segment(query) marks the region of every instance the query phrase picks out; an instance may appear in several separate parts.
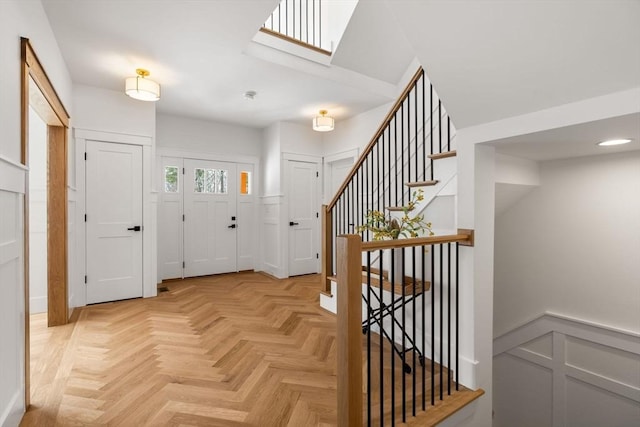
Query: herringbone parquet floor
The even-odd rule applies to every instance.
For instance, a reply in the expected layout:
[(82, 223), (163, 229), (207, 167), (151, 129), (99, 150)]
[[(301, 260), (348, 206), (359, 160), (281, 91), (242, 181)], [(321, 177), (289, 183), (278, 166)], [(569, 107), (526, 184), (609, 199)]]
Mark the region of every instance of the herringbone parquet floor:
[(323, 426), (336, 424), (335, 317), (318, 308), (319, 276), (306, 276), (284, 280), (276, 280), (258, 273), (240, 273), (168, 282), (169, 291), (151, 299), (141, 299), (90, 306), (80, 309), (76, 321), (63, 327), (47, 328), (43, 315), (32, 316), (32, 406), (23, 419), (21, 426), (92, 426), (107, 425), (130, 426)]

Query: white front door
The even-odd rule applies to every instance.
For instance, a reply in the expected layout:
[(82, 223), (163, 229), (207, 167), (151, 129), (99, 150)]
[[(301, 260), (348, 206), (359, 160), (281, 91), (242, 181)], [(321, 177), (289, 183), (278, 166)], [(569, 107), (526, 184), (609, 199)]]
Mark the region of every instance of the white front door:
[(291, 276), (314, 273), (318, 272), (319, 261), (318, 234), (318, 221), (319, 207), (317, 197), (318, 167), (316, 163), (312, 163), (288, 160), (287, 168), (289, 186), (288, 191), (289, 213), (289, 275)]
[(184, 187), (183, 178), (183, 158), (162, 157), (161, 166), (162, 175), (161, 179), (162, 185), (160, 193), (160, 203), (158, 209), (158, 251), (159, 273), (161, 280), (179, 278), (183, 278), (183, 204), (182, 195)]
[(142, 148), (138, 146), (92, 141), (87, 141), (86, 178), (87, 279), (87, 304), (141, 297), (143, 290), (142, 263)]
[(237, 244), (236, 240), (237, 228), (236, 197), (237, 189), (236, 164), (232, 163), (185, 159), (184, 192), (184, 259), (185, 263), (184, 276), (188, 277), (233, 272), (237, 271)]

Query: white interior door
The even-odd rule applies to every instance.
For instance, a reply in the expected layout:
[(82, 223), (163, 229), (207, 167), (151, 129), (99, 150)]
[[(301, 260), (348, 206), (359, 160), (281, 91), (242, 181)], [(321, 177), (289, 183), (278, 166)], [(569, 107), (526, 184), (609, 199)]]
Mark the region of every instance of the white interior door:
[(142, 263), (142, 148), (138, 146), (92, 141), (87, 141), (86, 178), (87, 274), (87, 304), (141, 297), (143, 290)]
[(237, 271), (237, 219), (236, 204), (237, 186), (236, 165), (232, 163), (185, 159), (184, 192), (184, 259), (185, 263), (184, 276), (188, 277), (233, 272)]
[(158, 242), (159, 276), (161, 280), (183, 277), (183, 204), (182, 195), (184, 186), (183, 179), (183, 158), (162, 157), (161, 166), (161, 180), (162, 184), (158, 217)]
[(314, 273), (318, 272), (319, 261), (318, 234), (318, 221), (319, 206), (317, 196), (318, 168), (317, 163), (312, 163), (289, 160), (287, 166), (288, 177), (289, 225), (289, 275), (291, 276)]

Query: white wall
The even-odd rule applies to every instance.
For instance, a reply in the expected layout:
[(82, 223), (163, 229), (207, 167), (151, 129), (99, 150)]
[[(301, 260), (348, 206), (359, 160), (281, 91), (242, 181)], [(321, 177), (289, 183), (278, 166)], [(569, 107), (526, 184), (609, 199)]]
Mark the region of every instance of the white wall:
[(156, 120), (155, 114), (156, 104), (152, 102), (143, 102), (135, 100), (125, 95), (123, 91), (115, 91), (83, 85), (77, 85), (73, 86), (74, 118), (74, 127), (80, 129), (87, 129), (96, 131), (111, 132), (132, 135), (155, 136)]
[(211, 121), (193, 119), (163, 114), (158, 114), (156, 119), (157, 133), (157, 147), (172, 148), (201, 153), (230, 155), (261, 156), (261, 130), (237, 125)]
[(540, 169), (542, 185), (496, 219), (494, 332), (496, 336), (508, 331), (516, 325), (549, 310), (633, 331), (640, 332), (640, 204), (640, 151), (622, 154), (595, 156), (542, 163)]
[(29, 108), (29, 236), (29, 285), (30, 313), (42, 313), (47, 311), (48, 287), (47, 236), (47, 126), (32, 108)]
[(23, 245), (23, 197), (26, 171), (19, 166), (21, 146), (20, 139), (20, 56), (20, 36), (29, 38), (34, 49), (64, 105), (73, 117), (71, 102), (71, 80), (40, 1), (4, 0), (0, 2), (0, 98), (0, 127), (2, 131), (0, 142), (0, 249), (0, 291), (3, 296), (0, 300), (0, 404), (0, 425), (17, 425), (24, 410), (24, 282), (22, 249)]
[(385, 117), (393, 105), (388, 103), (352, 117), (346, 120), (337, 121), (334, 131), (323, 134), (323, 142), (324, 156), (335, 154), (354, 149), (359, 149), (361, 153), (364, 147), (368, 144)]
[(323, 133), (314, 131), (310, 125), (303, 125), (296, 123), (280, 122), (280, 139), (281, 151), (285, 153), (291, 153), (308, 155), (321, 157), (324, 153)]

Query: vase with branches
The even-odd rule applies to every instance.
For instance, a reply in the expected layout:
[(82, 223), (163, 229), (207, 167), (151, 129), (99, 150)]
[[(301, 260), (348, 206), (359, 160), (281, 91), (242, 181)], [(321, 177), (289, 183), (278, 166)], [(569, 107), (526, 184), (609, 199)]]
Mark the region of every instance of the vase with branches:
[(390, 214), (386, 216), (383, 212), (376, 210), (372, 210), (368, 211), (365, 217), (365, 221), (363, 225), (356, 227), (358, 234), (369, 230), (373, 235), (373, 240), (386, 240), (397, 239), (401, 237), (410, 238), (418, 237), (422, 234), (428, 236), (434, 235), (431, 222), (426, 222), (423, 215), (410, 215), (418, 203), (424, 200), (423, 190), (419, 189), (412, 193), (412, 197), (407, 205), (402, 206), (402, 216), (396, 218)]

